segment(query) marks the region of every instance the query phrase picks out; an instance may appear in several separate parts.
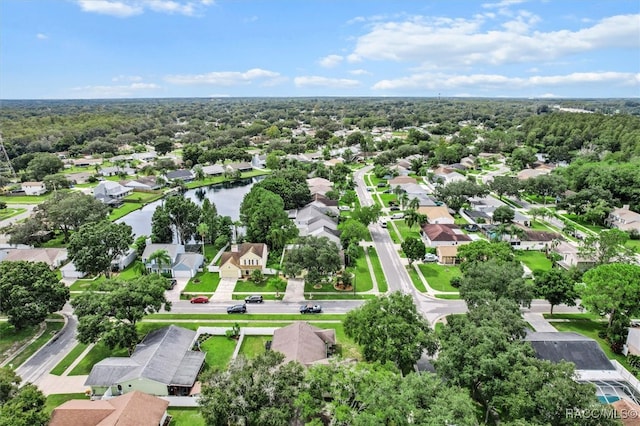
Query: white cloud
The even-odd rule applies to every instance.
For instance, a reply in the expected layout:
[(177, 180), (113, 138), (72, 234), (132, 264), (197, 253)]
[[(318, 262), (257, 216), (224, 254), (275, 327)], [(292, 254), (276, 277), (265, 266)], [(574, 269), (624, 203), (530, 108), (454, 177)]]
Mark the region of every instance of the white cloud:
[(165, 77), (165, 81), (174, 84), (186, 85), (197, 84), (207, 84), (221, 86), (225, 86), (246, 85), (251, 84), (256, 81), (262, 81), (264, 85), (271, 85), (282, 80), (282, 76), (276, 72), (258, 68), (254, 68), (244, 72), (227, 71), (217, 72), (212, 72), (203, 74), (170, 75)]
[(541, 98), (558, 98), (560, 97), (552, 93), (545, 93), (538, 96), (536, 97)]
[(36, 38), (40, 40), (45, 40), (49, 38), (46, 34), (41, 33), (37, 33), (39, 34), (36, 34)]
[(119, 82), (123, 81), (128, 82), (139, 82), (143, 80), (142, 77), (138, 76), (119, 75), (112, 78), (113, 83), (114, 82)]
[(350, 70), (349, 73), (353, 75), (371, 75), (371, 72), (368, 71), (363, 69), (353, 69), (355, 70)]
[(148, 90), (155, 91), (161, 87), (154, 83), (146, 83), (138, 82), (127, 85), (91, 85), (79, 87), (75, 87), (71, 89), (74, 93), (77, 93), (80, 98), (112, 98), (131, 97), (141, 94), (138, 92), (150, 91)]
[(570, 55), (602, 49), (621, 48), (640, 49), (639, 15), (621, 15), (604, 18), (597, 23), (576, 31), (562, 30), (543, 32), (532, 29), (541, 18), (525, 11), (521, 11), (514, 17), (490, 27), (486, 16), (478, 15), (471, 19), (461, 19), (414, 17), (410, 19), (373, 24), (370, 31), (358, 39), (354, 51), (347, 56), (347, 61), (378, 60), (417, 63), (425, 69), (432, 67), (447, 68), (479, 64), (500, 65), (510, 63), (533, 62), (545, 62)]
[(496, 3), (486, 3), (482, 4), (483, 9), (484, 8), (503, 8), (508, 7), (512, 5), (519, 4), (523, 3), (526, 0), (502, 0)]
[(128, 17), (137, 15), (143, 12), (143, 8), (135, 4), (131, 5), (121, 1), (101, 0), (78, 0), (78, 3), (83, 11), (88, 12), (110, 15), (118, 17)]
[(515, 89), (556, 86), (598, 84), (610, 86), (640, 86), (640, 73), (606, 72), (591, 72), (589, 73), (575, 73), (564, 75), (520, 77), (512, 77), (496, 74), (449, 75), (441, 73), (426, 73), (416, 74), (396, 79), (381, 80), (374, 84), (373, 90), (432, 90), (489, 89)]
[(108, 15), (124, 18), (141, 14), (148, 10), (153, 12), (169, 14), (180, 14), (188, 16), (194, 16), (202, 8), (214, 4), (213, 0), (188, 1), (178, 0), (76, 0), (83, 11)]
[(331, 54), (319, 60), (319, 64), (323, 67), (327, 68), (331, 68), (336, 66), (338, 65), (343, 61), (344, 57), (340, 55), (332, 54)]
[(298, 87), (314, 87), (337, 88), (354, 88), (360, 86), (360, 82), (358, 80), (348, 79), (331, 78), (319, 76), (302, 76), (294, 78), (294, 84)]

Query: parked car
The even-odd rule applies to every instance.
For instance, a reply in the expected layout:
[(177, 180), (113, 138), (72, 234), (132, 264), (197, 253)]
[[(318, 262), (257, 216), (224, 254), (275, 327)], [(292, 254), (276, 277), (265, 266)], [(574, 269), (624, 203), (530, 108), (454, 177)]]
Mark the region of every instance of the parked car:
[(263, 296), (261, 295), (253, 295), (245, 297), (245, 303), (263, 303)]
[(209, 302), (209, 298), (205, 296), (197, 296), (192, 298), (191, 297), (190, 303), (207, 303)]
[(400, 207), (398, 206), (394, 206), (396, 205), (392, 206), (389, 208), (391, 212), (392, 211), (399, 211), (400, 209)]
[(378, 182), (377, 187), (382, 188), (387, 186), (387, 184), (385, 183), (381, 183), (383, 182), (379, 183)]
[(387, 222), (383, 220), (381, 221), (380, 222), (380, 226), (383, 228), (387, 228)]
[(239, 305), (235, 305), (228, 307), (227, 308), (227, 312), (228, 314), (235, 313), (246, 313), (246, 305), (244, 304), (237, 304)]
[(319, 305), (307, 304), (306, 305), (302, 305), (300, 308), (300, 312), (301, 314), (312, 313), (321, 313), (323, 308)]
[(403, 219), (405, 215), (403, 214), (405, 213), (396, 213), (391, 216), (391, 219)]
[(340, 206), (337, 208), (341, 211), (348, 211), (352, 209), (348, 206)]
[(464, 229), (470, 232), (475, 232), (479, 231), (480, 228), (479, 227), (477, 224), (468, 224), (464, 226)]
[(437, 255), (430, 253), (426, 253), (423, 259), (424, 262), (434, 262), (438, 260), (438, 259)]
[(171, 279), (170, 282), (170, 289), (172, 289), (176, 286), (177, 282), (177, 280), (173, 279)]

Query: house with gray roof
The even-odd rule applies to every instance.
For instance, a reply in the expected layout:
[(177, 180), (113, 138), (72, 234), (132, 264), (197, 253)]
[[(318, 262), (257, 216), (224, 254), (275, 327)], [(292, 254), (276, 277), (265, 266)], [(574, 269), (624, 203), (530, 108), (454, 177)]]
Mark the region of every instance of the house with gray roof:
[(318, 363), (326, 363), (334, 349), (336, 342), (335, 330), (331, 329), (322, 329), (312, 326), (306, 322), (298, 321), (288, 326), (280, 328), (274, 331), (271, 350), (281, 352), (285, 357), (284, 362), (296, 361), (305, 366), (309, 366)]
[(177, 169), (179, 170), (168, 171), (165, 175), (166, 180), (171, 181), (176, 180), (180, 180), (184, 182), (189, 182), (194, 181), (195, 175), (191, 170), (181, 169)]
[(133, 192), (133, 188), (126, 187), (116, 182), (106, 180), (100, 182), (94, 189), (93, 193), (95, 198), (106, 204), (111, 204), (118, 203), (125, 197)]
[(212, 165), (203, 166), (202, 169), (203, 173), (208, 176), (221, 176), (225, 173), (225, 169), (222, 165), (216, 164)]
[[(169, 273), (174, 277), (191, 278), (195, 276), (202, 265), (204, 261), (203, 255), (199, 253), (186, 253), (184, 245), (177, 244), (164, 244), (154, 243), (146, 246), (141, 258), (142, 261), (149, 272), (154, 272)], [(154, 259), (150, 259), (152, 254), (160, 250), (166, 250), (171, 261), (171, 264), (160, 264)]]
[(205, 358), (205, 353), (191, 350), (197, 333), (187, 329), (172, 325), (152, 331), (138, 344), (130, 357), (111, 357), (103, 360), (94, 365), (84, 385), (91, 387), (93, 395), (120, 395), (137, 390), (151, 395), (162, 396), (184, 396), (189, 395), (203, 366)]

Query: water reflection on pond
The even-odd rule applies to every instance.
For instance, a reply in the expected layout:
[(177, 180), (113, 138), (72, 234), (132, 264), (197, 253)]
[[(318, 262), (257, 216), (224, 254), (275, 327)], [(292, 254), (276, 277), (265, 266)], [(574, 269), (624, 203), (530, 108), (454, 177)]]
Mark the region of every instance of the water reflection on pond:
[[(206, 197), (215, 205), (219, 214), (225, 216), (230, 216), (234, 221), (239, 219), (239, 211), (240, 205), (244, 197), (251, 189), (254, 184), (264, 178), (264, 175), (234, 182), (228, 182), (189, 190), (183, 195), (193, 201), (200, 206)], [(134, 234), (134, 238), (140, 235), (151, 236), (151, 222), (153, 214), (157, 206), (161, 205), (164, 200), (159, 200), (145, 206), (141, 209), (133, 212), (115, 222), (120, 223), (125, 223), (131, 226)]]

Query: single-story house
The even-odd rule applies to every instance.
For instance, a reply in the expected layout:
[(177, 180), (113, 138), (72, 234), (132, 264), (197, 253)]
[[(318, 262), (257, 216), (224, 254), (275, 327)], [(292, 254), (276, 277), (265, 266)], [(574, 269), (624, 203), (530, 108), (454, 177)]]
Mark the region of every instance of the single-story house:
[(623, 353), (626, 355), (633, 355), (640, 356), (640, 328), (636, 327), (628, 327), (628, 333), (625, 345), (624, 344)]
[(413, 184), (417, 184), (417, 180), (415, 178), (407, 176), (398, 176), (388, 181), (389, 186), (398, 186), (400, 185), (412, 183)]
[(192, 350), (197, 332), (173, 325), (150, 331), (136, 347), (131, 357), (113, 357), (107, 358), (95, 364), (85, 382), (86, 387), (90, 385), (93, 395), (120, 395), (135, 391), (139, 391), (158, 396), (186, 396), (190, 394), (205, 361), (205, 353)]
[(334, 350), (336, 342), (336, 335), (334, 329), (322, 329), (312, 326), (306, 322), (298, 321), (290, 325), (274, 331), (271, 350), (281, 352), (285, 357), (284, 362), (296, 361), (305, 366), (308, 366), (319, 363), (326, 363)]
[(225, 173), (225, 169), (222, 165), (216, 164), (212, 165), (203, 166), (202, 169), (203, 173), (208, 176), (221, 176)]
[(474, 223), (490, 223), (492, 219), (490, 215), (489, 215), (483, 211), (473, 210), (464, 210), (464, 214), (474, 221)]
[(85, 157), (86, 158), (74, 159), (70, 162), (75, 166), (78, 167), (85, 167), (99, 165), (103, 163), (103, 160), (99, 158), (95, 158)]
[(451, 224), (424, 224), (421, 229), (421, 234), (427, 245), (433, 247), (451, 245), (456, 245), (469, 243), (473, 240), (461, 230), (457, 225)]
[(165, 173), (165, 177), (168, 181), (179, 180), (185, 182), (189, 182), (193, 181), (195, 177), (194, 173), (190, 170), (182, 169), (177, 170), (169, 171)]
[[(204, 261), (203, 255), (199, 253), (186, 253), (184, 245), (174, 244), (157, 244), (149, 244), (146, 246), (141, 259), (145, 265), (147, 270), (151, 272), (157, 272), (159, 268), (161, 273), (169, 273), (174, 277), (183, 277), (191, 278), (195, 276), (202, 265)], [(152, 254), (159, 250), (166, 250), (172, 263), (159, 265), (155, 259), (149, 260)]]
[(334, 159), (326, 160), (323, 164), (327, 167), (333, 167), (338, 164), (344, 163), (344, 160), (340, 158), (332, 158)]
[(82, 184), (88, 182), (89, 178), (95, 175), (91, 172), (77, 172), (75, 173), (65, 174), (65, 175), (69, 181), (73, 182), (75, 184)]
[(94, 189), (93, 193), (95, 198), (101, 201), (106, 204), (112, 203), (113, 201), (117, 201), (122, 199), (133, 192), (133, 188), (123, 186), (116, 182), (106, 180), (100, 182)]
[(255, 270), (259, 270), (263, 273), (267, 265), (268, 251), (268, 247), (263, 243), (244, 243), (239, 245), (235, 244), (231, 245), (230, 251), (225, 252), (221, 255), (219, 272), (220, 278), (242, 278), (246, 279), (250, 277), (251, 273)]
[(530, 169), (526, 169), (522, 170), (517, 174), (517, 178), (522, 181), (523, 180), (528, 180), (528, 179), (537, 177), (542, 175), (546, 175), (551, 173), (551, 169), (542, 167), (543, 168)]
[(581, 269), (586, 269), (594, 265), (595, 263), (594, 259), (589, 259), (583, 256), (580, 256), (578, 247), (565, 241), (558, 241), (557, 244), (551, 244), (551, 250), (561, 256), (561, 259), (556, 263), (562, 267), (568, 269), (575, 266)]
[(443, 206), (435, 206), (431, 207), (419, 207), (417, 211), (421, 214), (426, 215), (428, 223), (433, 224), (455, 224), (455, 219), (449, 213), (448, 208)]
[(310, 178), (306, 180), (307, 184), (309, 187), (320, 186), (326, 186), (330, 187), (334, 184), (329, 180), (324, 178), (314, 177), (316, 178)]
[(266, 166), (266, 155), (253, 154), (255, 155), (252, 157), (251, 164), (253, 168), (265, 168)]
[(467, 180), (465, 176), (457, 172), (450, 172), (452, 173), (442, 174), (438, 174), (434, 175), (434, 178), (436, 182), (441, 181), (443, 185), (446, 185), (450, 183), (463, 181)]
[(460, 164), (467, 168), (468, 169), (475, 169), (476, 167), (476, 162), (474, 157), (472, 156), (466, 156), (468, 157), (464, 157), (460, 160)]
[(333, 186), (320, 185), (310, 186), (310, 193), (313, 195), (317, 194), (326, 195), (328, 192), (333, 190)]
[(319, 217), (327, 218), (336, 223), (336, 230), (337, 228), (337, 220), (333, 219), (331, 215), (335, 210), (335, 208), (318, 205), (309, 204), (304, 207), (300, 209), (291, 212), (294, 218), (294, 222), (297, 227), (305, 226), (311, 221)]
[(59, 268), (67, 261), (68, 257), (67, 249), (61, 248), (30, 248), (26, 249), (8, 249), (6, 256), (1, 260), (6, 261), (18, 261), (41, 262), (45, 263), (53, 270)]
[(438, 257), (438, 262), (442, 264), (446, 264), (453, 265), (458, 262), (458, 255), (457, 257), (458, 250), (458, 246), (436, 246), (436, 254)]
[(25, 193), (25, 195), (34, 196), (46, 194), (47, 190), (43, 182), (35, 182), (21, 182), (21, 188)]
[(87, 399), (72, 399), (55, 408), (51, 415), (49, 426), (128, 426), (164, 426), (168, 420), (167, 409), (169, 401), (138, 391), (134, 391), (114, 398), (94, 401)]
[(139, 190), (146, 191), (157, 190), (161, 188), (163, 184), (156, 176), (144, 176), (128, 182), (123, 185), (126, 187), (133, 188), (134, 190), (138, 189)]
[(621, 208), (613, 209), (606, 220), (606, 224), (611, 227), (626, 231), (630, 231), (635, 230), (640, 232), (640, 214), (629, 209), (629, 205), (625, 205)]
[(398, 165), (394, 165), (388, 168), (390, 169), (390, 170), (399, 176), (408, 176), (409, 172), (410, 171), (406, 168)]
[(99, 174), (103, 176), (116, 176), (121, 174), (128, 175), (136, 175), (136, 170), (130, 167), (123, 167), (113, 166), (111, 167), (105, 167), (99, 170)]
[(584, 370), (616, 370), (611, 362), (595, 340), (574, 332), (530, 332), (525, 337), (525, 341), (530, 342), (535, 352), (537, 358), (554, 362), (566, 361), (574, 363), (577, 371)]
[(243, 172), (249, 172), (253, 170), (253, 167), (250, 162), (241, 162), (239, 163), (232, 163), (225, 166), (227, 170), (232, 172), (236, 171)]
[(137, 251), (133, 248), (129, 248), (128, 251), (123, 254), (118, 256), (112, 261), (111, 266), (112, 270), (117, 271), (121, 271), (130, 265), (134, 261), (137, 256)]

